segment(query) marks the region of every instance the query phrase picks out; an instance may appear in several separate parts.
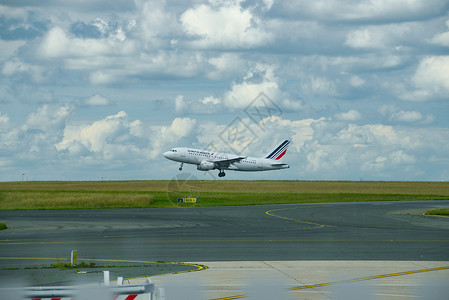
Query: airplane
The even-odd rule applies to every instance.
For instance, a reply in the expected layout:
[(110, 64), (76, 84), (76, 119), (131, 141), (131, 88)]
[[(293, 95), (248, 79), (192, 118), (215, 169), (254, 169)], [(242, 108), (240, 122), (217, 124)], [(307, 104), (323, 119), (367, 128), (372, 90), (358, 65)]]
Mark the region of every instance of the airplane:
[(281, 158), (285, 155), (291, 140), (285, 140), (266, 156), (258, 158), (225, 153), (221, 153), (204, 150), (181, 147), (174, 148), (168, 151), (163, 154), (167, 159), (182, 163), (179, 168), (181, 172), (184, 163), (197, 165), (197, 170), (206, 171), (217, 169), (219, 172), (218, 176), (223, 177), (226, 175), (224, 170), (244, 171), (263, 171), (285, 169), (290, 167), (288, 164), (282, 163)]

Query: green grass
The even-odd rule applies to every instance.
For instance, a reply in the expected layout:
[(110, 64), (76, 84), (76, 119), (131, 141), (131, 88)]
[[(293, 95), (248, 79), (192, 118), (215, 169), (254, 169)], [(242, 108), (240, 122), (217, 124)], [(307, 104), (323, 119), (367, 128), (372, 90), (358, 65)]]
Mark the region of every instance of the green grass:
[(6, 224), (4, 223), (0, 223), (0, 230), (3, 230), (8, 228)]
[[(192, 181), (184, 182), (162, 181), (105, 181), (83, 182), (0, 182), (0, 210), (51, 209), (78, 209), (163, 207), (178, 206), (176, 198), (190, 196), (198, 198), (197, 206), (211, 206), (244, 205), (298, 203), (369, 201), (436, 200), (449, 199), (449, 182), (361, 182), (339, 181), (240, 181)], [(193, 204), (183, 204), (188, 207)]]
[(443, 208), (439, 209), (434, 209), (427, 212), (426, 211), (426, 215), (438, 215), (449, 216), (449, 208)]

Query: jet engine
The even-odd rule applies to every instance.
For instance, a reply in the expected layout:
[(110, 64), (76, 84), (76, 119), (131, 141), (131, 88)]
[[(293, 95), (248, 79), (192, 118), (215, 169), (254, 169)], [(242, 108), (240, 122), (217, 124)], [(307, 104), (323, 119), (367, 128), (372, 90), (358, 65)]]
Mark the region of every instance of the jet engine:
[(203, 161), (200, 163), (201, 164), (197, 166), (197, 170), (206, 171), (211, 170), (215, 168), (215, 164), (212, 162)]

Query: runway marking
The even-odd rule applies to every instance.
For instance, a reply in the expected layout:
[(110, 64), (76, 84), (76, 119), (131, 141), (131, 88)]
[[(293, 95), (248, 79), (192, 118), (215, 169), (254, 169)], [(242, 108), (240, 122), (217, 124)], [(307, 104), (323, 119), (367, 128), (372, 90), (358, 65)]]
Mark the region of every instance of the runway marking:
[(318, 227), (312, 227), (302, 228), (305, 229), (314, 229), (326, 227), (336, 227), (334, 226), (328, 225), (310, 222), (298, 220), (281, 216), (271, 213), (273, 212), (285, 210), (289, 210), (296, 209), (299, 207), (294, 207), (296, 208), (285, 208), (269, 210), (265, 212), (267, 215), (278, 218), (293, 222), (317, 226)]
[(449, 216), (443, 215), (430, 215), (426, 213), (428, 212), (424, 212), (422, 215), (426, 217), (432, 217), (445, 218), (449, 218)]
[(412, 274), (422, 273), (434, 271), (445, 270), (449, 270), (449, 266), (444, 266), (446, 267), (441, 267), (424, 269), (418, 270), (401, 272), (388, 274), (378, 275), (360, 278), (355, 279), (345, 280), (327, 283), (300, 286), (288, 289), (289, 290), (298, 290), (312, 288), (327, 286), (339, 284), (349, 283), (363, 281), (378, 279), (393, 277)]
[[(113, 262), (121, 262), (132, 263), (155, 264), (176, 265), (180, 265), (196, 267), (197, 269), (165, 273), (154, 275), (152, 277), (156, 276), (173, 274), (176, 273), (176, 274), (194, 272), (208, 269), (209, 267), (203, 265), (191, 263), (177, 262), (165, 262), (157, 261), (159, 262), (150, 261), (128, 260), (101, 259), (97, 259), (81, 258), (77, 257), (79, 261), (90, 261)], [(0, 260), (59, 260), (62, 258), (48, 258), (26, 257), (0, 257)], [(150, 277), (148, 276), (141, 276), (137, 277), (124, 278), (126, 280)]]
[[(285, 217), (274, 214), (271, 212), (286, 210), (291, 210), (299, 208), (299, 207), (290, 208), (289, 206), (289, 208), (285, 208), (269, 210), (265, 212), (267, 215), (278, 218), (297, 223), (301, 223), (305, 224), (314, 225), (318, 227), (311, 227), (299, 228), (302, 229), (315, 229), (327, 227), (332, 228), (349, 228), (361, 230), (365, 230), (367, 229), (374, 230), (391, 231), (389, 230), (404, 231), (422, 231), (425, 229), (402, 229), (396, 228), (398, 229), (385, 228), (367, 227), (345, 226), (337, 226), (325, 224), (316, 223), (304, 221), (299, 220)], [(445, 218), (449, 218), (449, 216), (433, 215), (427, 215), (423, 212), (423, 216), (428, 217), (433, 217), (433, 216)], [(372, 204), (375, 205), (384, 205), (382, 204)], [(328, 205), (331, 206), (337, 206), (335, 205)]]
[[(401, 272), (388, 274), (378, 275), (360, 278), (339, 281), (327, 283), (316, 284), (300, 286), (287, 289), (289, 291), (294, 291), (312, 288), (324, 287), (333, 285), (349, 283), (356, 282), (371, 280), (386, 278), (406, 275), (413, 274), (429, 272), (436, 271), (445, 270), (449, 270), (449, 266), (444, 266), (446, 267), (441, 267), (424, 269), (418, 270)], [(222, 300), (239, 299), (244, 298), (249, 296), (247, 295), (237, 295), (239, 296), (234, 296), (222, 298), (216, 298), (212, 300)]]

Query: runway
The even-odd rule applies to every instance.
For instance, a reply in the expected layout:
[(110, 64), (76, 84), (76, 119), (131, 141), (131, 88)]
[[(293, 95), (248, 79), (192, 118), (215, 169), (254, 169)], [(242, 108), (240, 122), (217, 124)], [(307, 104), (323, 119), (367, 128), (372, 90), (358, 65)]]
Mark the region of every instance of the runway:
[(449, 219), (423, 216), (423, 212), (432, 208), (449, 207), (449, 201), (415, 201), (411, 202), (371, 202), (347, 203), (306, 204), (230, 207), (206, 207), (143, 209), (30, 211), (0, 211), (0, 221), (5, 222), (11, 229), (0, 231), (0, 269), (33, 264), (33, 258), (67, 258), (72, 250), (76, 249), (80, 258), (103, 260), (200, 262), (227, 261), (320, 261), (332, 260), (401, 261), (449, 261)]

